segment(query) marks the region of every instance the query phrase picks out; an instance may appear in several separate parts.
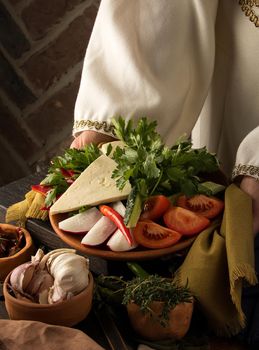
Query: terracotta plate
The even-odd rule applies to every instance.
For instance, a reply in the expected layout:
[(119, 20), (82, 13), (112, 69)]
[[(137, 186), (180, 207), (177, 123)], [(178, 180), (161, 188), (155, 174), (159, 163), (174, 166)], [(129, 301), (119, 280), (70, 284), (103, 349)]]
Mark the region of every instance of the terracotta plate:
[(194, 237), (182, 240), (176, 244), (170, 247), (161, 249), (146, 249), (142, 247), (139, 247), (131, 251), (123, 252), (114, 252), (109, 249), (106, 245), (92, 246), (85, 246), (81, 244), (81, 242), (83, 235), (74, 234), (70, 234), (58, 228), (58, 223), (66, 218), (66, 214), (58, 214), (56, 215), (50, 215), (50, 221), (53, 229), (60, 238), (66, 243), (77, 250), (89, 255), (111, 260), (145, 260), (152, 259), (167, 255), (181, 250), (188, 247), (192, 244), (195, 239)]

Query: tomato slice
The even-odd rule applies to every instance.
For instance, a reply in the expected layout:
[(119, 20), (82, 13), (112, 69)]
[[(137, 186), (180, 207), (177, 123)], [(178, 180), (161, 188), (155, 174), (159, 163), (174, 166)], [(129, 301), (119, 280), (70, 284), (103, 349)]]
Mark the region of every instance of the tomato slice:
[(155, 220), (161, 217), (166, 211), (170, 206), (170, 202), (168, 198), (163, 195), (158, 195), (150, 197), (145, 201), (143, 211), (140, 218), (142, 220), (144, 219)]
[(221, 213), (223, 211), (224, 207), (224, 202), (221, 200), (217, 198), (212, 196), (210, 197), (202, 194), (198, 194), (188, 198), (184, 195), (180, 196), (177, 201), (177, 205), (186, 209), (188, 209), (200, 215), (204, 216), (209, 219), (211, 219), (215, 217)]
[(209, 226), (210, 222), (206, 217), (197, 214), (187, 209), (179, 207), (173, 206), (167, 210), (163, 217), (165, 223), (167, 227), (178, 232), (183, 235), (189, 236), (194, 235), (200, 233), (204, 229)]
[(173, 245), (179, 241), (181, 237), (180, 233), (170, 229), (162, 226), (150, 220), (146, 220), (142, 221), (139, 221), (134, 229), (133, 234), (137, 242), (141, 245), (148, 248), (154, 249), (165, 248)]

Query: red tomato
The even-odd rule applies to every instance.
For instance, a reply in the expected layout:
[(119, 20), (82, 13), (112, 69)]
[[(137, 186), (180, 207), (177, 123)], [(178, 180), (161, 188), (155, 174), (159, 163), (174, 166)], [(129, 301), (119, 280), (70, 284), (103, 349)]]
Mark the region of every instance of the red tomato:
[(178, 232), (183, 235), (189, 236), (190, 235), (194, 235), (200, 233), (204, 229), (209, 226), (210, 222), (208, 219), (189, 210), (179, 207), (174, 206), (174, 207), (169, 208), (163, 217), (165, 222), (166, 226)]
[(168, 198), (163, 195), (158, 195), (150, 197), (146, 200), (144, 204), (144, 208), (140, 218), (142, 220), (144, 219), (155, 220), (161, 217), (166, 211), (170, 206), (170, 202)]
[(133, 234), (137, 242), (141, 245), (148, 248), (154, 249), (165, 248), (173, 245), (179, 241), (181, 237), (181, 234), (175, 231), (162, 226), (150, 220), (143, 221), (139, 221), (134, 229)]
[(199, 194), (188, 198), (184, 195), (180, 196), (177, 201), (177, 205), (186, 209), (188, 209), (200, 215), (204, 216), (209, 219), (211, 219), (215, 217), (221, 213), (224, 208), (224, 202), (221, 200), (215, 197), (210, 197), (205, 195)]

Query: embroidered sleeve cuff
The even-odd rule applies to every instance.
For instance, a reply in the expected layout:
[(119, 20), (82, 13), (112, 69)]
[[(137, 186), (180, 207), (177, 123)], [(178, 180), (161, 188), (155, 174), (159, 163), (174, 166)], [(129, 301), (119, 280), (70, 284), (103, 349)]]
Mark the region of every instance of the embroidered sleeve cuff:
[(259, 167), (254, 165), (249, 165), (239, 164), (235, 166), (232, 172), (232, 180), (238, 176), (249, 176), (253, 177), (257, 180), (259, 180)]
[(83, 131), (90, 130), (105, 134), (116, 138), (116, 136), (114, 130), (114, 126), (110, 124), (105, 121), (102, 122), (90, 120), (77, 120), (74, 122), (73, 131), (73, 135), (76, 136)]

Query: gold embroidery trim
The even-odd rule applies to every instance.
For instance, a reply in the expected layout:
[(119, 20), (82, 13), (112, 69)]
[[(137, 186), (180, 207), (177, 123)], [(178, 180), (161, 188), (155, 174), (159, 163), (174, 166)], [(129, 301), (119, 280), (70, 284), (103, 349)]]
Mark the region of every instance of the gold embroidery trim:
[(105, 121), (101, 122), (89, 120), (76, 120), (73, 127), (74, 130), (86, 128), (92, 130), (99, 131), (97, 132), (103, 131), (106, 133), (113, 134), (111, 135), (115, 136), (114, 126), (110, 124)]
[(259, 167), (257, 166), (251, 165), (237, 164), (239, 165), (235, 166), (232, 172), (232, 179), (233, 179), (238, 176), (243, 175), (245, 175), (253, 177), (259, 180)]
[(239, 0), (239, 4), (241, 7), (241, 9), (249, 19), (256, 27), (259, 27), (259, 17), (255, 12), (253, 8), (254, 6), (259, 7), (259, 0)]

